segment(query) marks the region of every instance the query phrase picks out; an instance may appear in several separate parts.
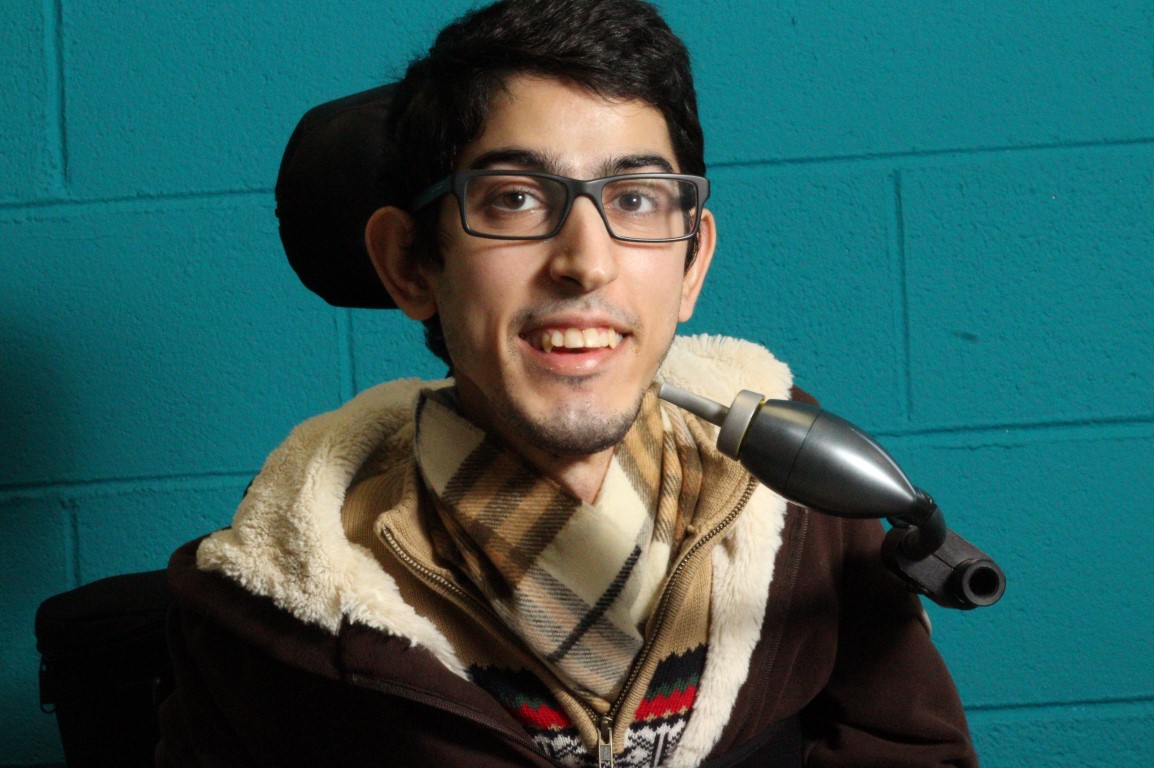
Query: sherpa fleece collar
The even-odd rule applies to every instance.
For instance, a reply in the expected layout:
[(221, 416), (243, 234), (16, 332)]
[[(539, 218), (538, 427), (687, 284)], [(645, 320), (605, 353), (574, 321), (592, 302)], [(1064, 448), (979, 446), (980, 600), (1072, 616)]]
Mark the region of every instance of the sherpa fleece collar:
[[(386, 443), (412, 450), (412, 409), (420, 389), (452, 384), (406, 379), (382, 384), (361, 393), (339, 409), (315, 417), (299, 425), (269, 457), (236, 512), (232, 526), (207, 537), (198, 548), (197, 563), (201, 570), (221, 573), (251, 593), (265, 597), (305, 623), (318, 625), (335, 634), (344, 619), (402, 637), (430, 651), (452, 672), (466, 678), (464, 668), (437, 627), (403, 601), (397, 587), (368, 550), (346, 539), (340, 513), (348, 486), (369, 455)], [(692, 717), (675, 756), (674, 765), (691, 765), (705, 757), (720, 735), (748, 671), (749, 658), (759, 638), (776, 553), (780, 546), (786, 502), (763, 486), (759, 486), (712, 556), (713, 575), (709, 651)], [(657, 378), (727, 405), (742, 388), (756, 391), (771, 399), (789, 399), (793, 379), (788, 367), (759, 345), (726, 337), (702, 335), (676, 338)], [(717, 428), (703, 423), (707, 434), (714, 435)]]

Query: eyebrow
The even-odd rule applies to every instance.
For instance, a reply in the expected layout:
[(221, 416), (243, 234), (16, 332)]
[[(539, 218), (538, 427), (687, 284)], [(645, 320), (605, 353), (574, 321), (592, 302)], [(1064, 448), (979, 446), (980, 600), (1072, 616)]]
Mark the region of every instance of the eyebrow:
[(481, 154), (469, 164), (468, 170), (483, 170), (492, 168), (498, 165), (509, 165), (520, 169), (549, 172), (556, 172), (558, 164), (543, 154), (530, 150), (510, 148), (492, 150)]
[(660, 173), (674, 173), (673, 166), (668, 159), (660, 155), (627, 155), (622, 157), (614, 159), (602, 167), (602, 175), (616, 175), (630, 171), (654, 167), (658, 168)]
[[(519, 169), (565, 175), (563, 166), (556, 158), (531, 150), (515, 148), (493, 150), (483, 153), (469, 163), (468, 170), (485, 170), (500, 165), (512, 166)], [(636, 154), (612, 158), (600, 165), (597, 173), (601, 176), (612, 176), (642, 169), (657, 168), (657, 172), (670, 173), (675, 172), (672, 163), (663, 156), (655, 154)]]

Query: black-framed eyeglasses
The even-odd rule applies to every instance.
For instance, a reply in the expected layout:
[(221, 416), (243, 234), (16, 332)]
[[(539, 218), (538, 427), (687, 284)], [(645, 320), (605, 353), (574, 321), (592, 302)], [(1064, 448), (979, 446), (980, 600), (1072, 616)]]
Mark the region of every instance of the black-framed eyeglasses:
[(697, 233), (704, 204), (709, 194), (709, 181), (703, 177), (683, 174), (658, 173), (617, 175), (591, 180), (581, 180), (540, 172), (497, 170), (472, 170), (454, 173), (425, 190), (414, 199), (410, 207), (413, 213), (450, 192), (456, 197), (463, 229), (469, 234), (485, 238), (512, 240), (540, 240), (554, 237), (562, 228), (577, 196), (585, 196), (593, 202), (612, 237), (623, 241), (657, 243), (687, 240)]

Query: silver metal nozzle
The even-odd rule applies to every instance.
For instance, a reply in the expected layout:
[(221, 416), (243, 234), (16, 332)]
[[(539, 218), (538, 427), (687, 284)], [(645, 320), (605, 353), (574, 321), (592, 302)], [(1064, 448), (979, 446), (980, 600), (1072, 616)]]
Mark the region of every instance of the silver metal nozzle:
[(717, 426), (721, 426), (729, 412), (729, 408), (716, 402), (668, 384), (662, 383), (659, 388), (658, 397), (691, 412), (696, 415)]

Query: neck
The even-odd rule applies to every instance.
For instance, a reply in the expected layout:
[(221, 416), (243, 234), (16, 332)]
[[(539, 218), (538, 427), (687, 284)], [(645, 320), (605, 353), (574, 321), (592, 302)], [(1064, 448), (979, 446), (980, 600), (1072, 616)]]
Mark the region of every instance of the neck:
[(531, 448), (518, 447), (517, 449), (524, 459), (543, 475), (556, 482), (569, 493), (585, 502), (592, 504), (598, 496), (614, 452), (613, 447), (595, 454), (584, 456), (556, 456)]
[(616, 448), (616, 442), (604, 449), (588, 454), (557, 452), (550, 447), (531, 440), (509, 420), (496, 417), (483, 394), (466, 378), (458, 377), (455, 389), (458, 404), (463, 415), (491, 436), (499, 440), (541, 474), (557, 483), (569, 493), (587, 503), (592, 503), (598, 496)]
[[(516, 453), (530, 466), (542, 475), (552, 480), (578, 499), (591, 504), (597, 498), (615, 451), (615, 445), (593, 454), (572, 454), (556, 453), (537, 446), (502, 428), (504, 424), (496, 424), (485, 418), (483, 413), (467, 415), (473, 423), (485, 430), (490, 436), (495, 437)], [(468, 408), (462, 408), (468, 414)]]

